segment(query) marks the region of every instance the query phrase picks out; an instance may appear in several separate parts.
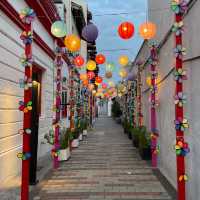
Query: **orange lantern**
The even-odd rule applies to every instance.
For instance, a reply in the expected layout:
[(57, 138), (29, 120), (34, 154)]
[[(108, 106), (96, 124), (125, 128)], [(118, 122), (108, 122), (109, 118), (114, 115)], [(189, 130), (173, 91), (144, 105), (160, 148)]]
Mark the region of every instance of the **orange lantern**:
[(99, 83), (98, 84), (102, 83), (103, 80), (102, 77), (99, 76), (95, 78), (95, 82)]
[(89, 84), (88, 87), (88, 88), (91, 92), (94, 88), (94, 85), (93, 84)]
[(95, 61), (91, 60), (90, 59), (87, 63), (87, 69), (91, 71), (94, 71), (96, 69), (96, 65)]
[(134, 25), (132, 23), (128, 22), (125, 22), (121, 24), (118, 29), (119, 36), (123, 39), (130, 39), (134, 34)]
[(128, 74), (126, 70), (125, 69), (121, 69), (119, 72), (119, 76), (122, 78), (126, 78)]
[(120, 56), (118, 60), (119, 64), (122, 66), (126, 66), (128, 64), (129, 60), (129, 58), (127, 56), (123, 55), (124, 56)]
[(83, 80), (87, 80), (88, 76), (87, 78), (87, 74), (83, 73), (85, 74), (80, 74), (80, 80), (85, 81)]
[(71, 34), (71, 35), (66, 36), (64, 40), (64, 45), (65, 43), (66, 48), (72, 52), (76, 52), (76, 51), (80, 50), (81, 45), (81, 41), (79, 37), (75, 35)]
[(107, 79), (112, 78), (112, 72), (111, 71), (107, 71), (105, 75), (105, 76)]
[(106, 60), (105, 56), (103, 54), (99, 54), (97, 55), (95, 60), (97, 64), (104, 64)]
[(95, 73), (93, 71), (89, 71), (87, 74), (88, 79), (90, 80), (94, 78), (95, 77)]
[(77, 56), (74, 60), (75, 65), (79, 67), (81, 67), (84, 63), (84, 58), (83, 57), (79, 55), (80, 56)]
[(146, 23), (141, 24), (139, 28), (139, 32), (140, 36), (144, 39), (153, 39), (151, 38), (155, 37), (156, 33), (156, 25), (154, 23), (148, 22), (144, 22)]
[(86, 78), (84, 81), (83, 79), (83, 86), (87, 87), (89, 82), (88, 81)]

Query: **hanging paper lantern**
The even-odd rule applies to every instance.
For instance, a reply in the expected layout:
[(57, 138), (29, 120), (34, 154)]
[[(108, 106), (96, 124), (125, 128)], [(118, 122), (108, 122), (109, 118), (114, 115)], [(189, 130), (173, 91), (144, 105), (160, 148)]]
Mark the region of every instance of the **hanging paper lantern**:
[(111, 71), (107, 71), (105, 75), (105, 76), (107, 79), (112, 78), (112, 72)]
[(125, 69), (121, 69), (119, 72), (119, 76), (122, 78), (126, 78), (128, 74), (126, 70)]
[(80, 74), (80, 80), (85, 81), (83, 80), (87, 80), (87, 78), (88, 78), (86, 73), (82, 74)]
[(98, 54), (95, 59), (96, 63), (99, 64), (104, 64), (106, 60), (105, 56), (102, 54)]
[(96, 62), (92, 60), (89, 60), (87, 63), (87, 69), (91, 71), (94, 71), (96, 68)]
[(100, 83), (98, 84), (102, 83), (103, 80), (102, 77), (99, 76), (95, 78), (95, 82)]
[(90, 80), (94, 78), (95, 77), (95, 73), (93, 71), (89, 71), (87, 74), (88, 79)]
[(67, 32), (66, 24), (62, 21), (57, 21), (53, 23), (51, 27), (51, 32), (53, 35), (54, 36), (58, 38), (62, 38), (62, 37), (66, 36)]
[(84, 58), (83, 57), (79, 55), (80, 56), (77, 56), (74, 60), (75, 65), (79, 67), (81, 67), (84, 63)]
[(128, 57), (123, 55), (124, 56), (120, 56), (118, 60), (119, 64), (122, 66), (126, 66), (128, 64), (129, 60), (129, 58)]
[(132, 23), (128, 22), (125, 22), (121, 24), (118, 29), (119, 36), (123, 39), (130, 39), (134, 34), (134, 25)]
[(94, 88), (94, 84), (89, 84), (88, 87), (88, 88), (91, 92)]
[(146, 23), (141, 24), (139, 28), (139, 32), (140, 36), (144, 39), (148, 39), (147, 40), (154, 38), (152, 37), (155, 37), (156, 33), (156, 25), (154, 23), (148, 22), (144, 22)]
[(111, 73), (114, 69), (114, 64), (112, 63), (107, 63), (106, 66), (106, 71), (111, 71)]
[(83, 79), (83, 86), (87, 87), (89, 82), (88, 81), (86, 78), (84, 81)]
[(95, 41), (97, 39), (98, 35), (98, 30), (96, 26), (92, 23), (91, 22), (83, 28), (82, 32), (82, 36), (86, 41), (91, 43)]
[(76, 52), (76, 51), (80, 50), (81, 44), (80, 38), (77, 36), (72, 34), (67, 36), (66, 35), (64, 42), (65, 45), (68, 50), (72, 52)]
[(107, 88), (107, 84), (106, 83), (102, 83), (102, 88), (105, 89)]

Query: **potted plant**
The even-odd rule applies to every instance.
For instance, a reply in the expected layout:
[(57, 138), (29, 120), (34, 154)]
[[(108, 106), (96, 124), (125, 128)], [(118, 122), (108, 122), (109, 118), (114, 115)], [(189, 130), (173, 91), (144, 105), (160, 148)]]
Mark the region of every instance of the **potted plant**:
[(84, 123), (83, 125), (83, 120), (81, 120), (79, 124), (79, 128), (80, 132), (79, 137), (79, 141), (82, 141), (83, 139), (83, 132), (84, 126), (83, 128)]
[(139, 127), (134, 127), (134, 129), (133, 127), (131, 131), (132, 137), (133, 146), (137, 148), (139, 147), (139, 137), (140, 131)]
[(132, 140), (132, 133), (131, 132), (133, 127), (132, 126), (128, 121), (127, 130), (127, 134), (129, 139)]
[(73, 139), (71, 144), (72, 148), (77, 148), (79, 145), (79, 131), (76, 127), (76, 129), (74, 129), (73, 134)]
[(69, 139), (70, 135), (69, 137), (69, 129), (63, 128), (65, 129), (61, 130), (60, 139), (60, 148), (58, 156), (58, 160), (60, 161), (64, 161), (69, 159), (70, 157)]
[(85, 119), (83, 122), (83, 136), (87, 136), (87, 121)]
[(128, 130), (128, 123), (127, 118), (124, 118), (123, 122), (124, 134), (127, 134)]
[(151, 146), (150, 133), (146, 131), (143, 132), (142, 130), (141, 133), (139, 135), (139, 152), (141, 156), (142, 159), (145, 160), (151, 160)]

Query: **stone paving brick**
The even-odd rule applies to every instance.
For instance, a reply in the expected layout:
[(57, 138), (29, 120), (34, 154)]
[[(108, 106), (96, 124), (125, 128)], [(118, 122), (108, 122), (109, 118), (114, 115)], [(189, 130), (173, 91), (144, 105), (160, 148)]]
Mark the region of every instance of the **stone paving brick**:
[(110, 200), (175, 200), (165, 188), (155, 174), (149, 164), (145, 161), (141, 160), (136, 148), (133, 147), (131, 142), (123, 132), (122, 127), (116, 124), (112, 119), (108, 118), (105, 119), (101, 118), (97, 120), (95, 131), (91, 132), (85, 141), (81, 142), (81, 146), (77, 149), (73, 150), (72, 155), (70, 160), (66, 162), (62, 162), (58, 170), (52, 170), (47, 177), (37, 186), (32, 194), (33, 198), (40, 200)]

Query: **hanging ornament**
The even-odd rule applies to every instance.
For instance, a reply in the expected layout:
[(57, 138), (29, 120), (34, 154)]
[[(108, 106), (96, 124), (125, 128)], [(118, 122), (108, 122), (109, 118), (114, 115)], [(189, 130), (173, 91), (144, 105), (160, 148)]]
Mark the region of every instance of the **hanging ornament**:
[(29, 32), (23, 31), (20, 37), (20, 38), (23, 42), (25, 45), (29, 45), (32, 44), (33, 40), (33, 33), (34, 32), (30, 31)]
[(76, 51), (80, 50), (81, 44), (80, 38), (77, 36), (72, 34), (67, 36), (66, 35), (64, 42), (65, 45), (68, 50), (72, 52), (76, 52)]
[(129, 58), (127, 56), (123, 55), (124, 56), (120, 56), (118, 60), (119, 64), (124, 67), (127, 66), (128, 62), (129, 62)]
[(145, 39), (149, 40), (150, 39), (154, 38), (156, 34), (156, 25), (154, 23), (148, 22), (144, 22), (146, 23), (141, 24), (139, 28), (139, 33), (142, 38)]
[(102, 88), (105, 89), (107, 88), (107, 84), (106, 83), (102, 83)]
[(87, 76), (89, 80), (93, 79), (95, 77), (95, 73), (93, 71), (89, 71), (88, 73), (87, 71)]
[(67, 28), (65, 23), (62, 21), (56, 21), (52, 24), (51, 29), (51, 31), (52, 35), (58, 38), (62, 38), (62, 37), (66, 36), (67, 32)]
[(78, 56), (74, 59), (75, 66), (76, 65), (78, 67), (79, 67), (83, 66), (84, 62), (84, 58), (80, 55)]
[(146, 82), (149, 87), (152, 85), (151, 82), (151, 76), (149, 76), (146, 78)]
[(107, 79), (112, 78), (112, 72), (111, 71), (107, 71), (105, 74), (105, 76)]
[(123, 39), (130, 39), (134, 34), (134, 25), (132, 23), (128, 22), (125, 22), (123, 23), (119, 26), (118, 31), (119, 36)]
[(98, 36), (98, 30), (97, 28), (93, 23), (89, 22), (89, 24), (84, 27), (82, 31), (82, 36), (86, 41), (91, 43), (95, 41), (96, 41), (96, 40)]
[(95, 78), (95, 82), (98, 82), (96, 83), (101, 84), (103, 80), (102, 77), (98, 76)]
[(92, 60), (89, 60), (87, 63), (87, 69), (91, 71), (94, 71), (96, 68), (96, 62)]
[(126, 70), (125, 69), (121, 69), (119, 72), (119, 76), (122, 78), (126, 78), (128, 74)]
[(82, 73), (84, 74), (80, 74), (80, 80), (84, 81), (85, 79), (86, 81), (88, 77), (86, 73)]
[(87, 87), (89, 82), (86, 78), (84, 81), (83, 79), (83, 86)]
[(106, 60), (105, 56), (102, 54), (98, 54), (95, 59), (96, 63), (99, 64), (104, 64)]

